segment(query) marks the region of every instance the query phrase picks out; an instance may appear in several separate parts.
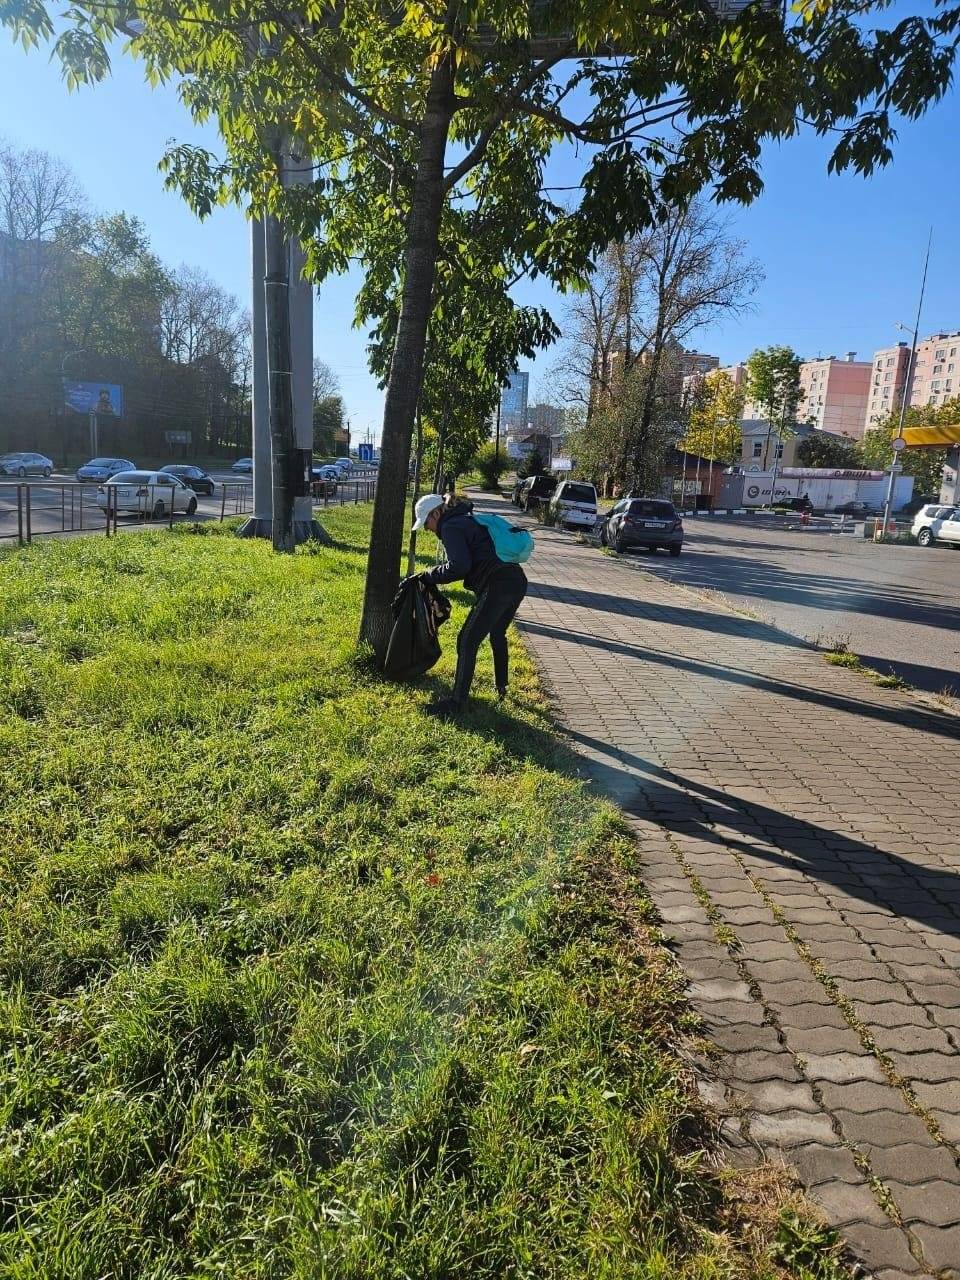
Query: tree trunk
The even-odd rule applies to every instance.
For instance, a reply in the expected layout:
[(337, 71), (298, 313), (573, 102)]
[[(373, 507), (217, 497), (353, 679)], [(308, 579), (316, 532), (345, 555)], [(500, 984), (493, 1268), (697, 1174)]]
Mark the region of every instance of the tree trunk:
[[(423, 456), (423, 439), (421, 415), (418, 408), (416, 416), (416, 442), (415, 461), (411, 507), (411, 515), (415, 516), (416, 504), (419, 498)], [(408, 544), (407, 563), (407, 576), (412, 576), (415, 571), (415, 564), (417, 537), (416, 531), (411, 527)]]
[(422, 380), (427, 328), (431, 310), (441, 215), (444, 202), (444, 161), (449, 130), (454, 108), (454, 74), (452, 56), (444, 54), (433, 69), (421, 131), (420, 148), (406, 237), (403, 294), (385, 402), (381, 448), (381, 463), (374, 507), (360, 638), (372, 646), (379, 659), (384, 655), (392, 624), (391, 604), (399, 581), (409, 460), (414, 420)]
[[(295, 475), (297, 470), (297, 455), (293, 413), (292, 374), (289, 298), (289, 245), (281, 222), (272, 215), (264, 214), (265, 272), (264, 280), (269, 410), (272, 469), (272, 545), (276, 552), (292, 552), (294, 548)], [(274, 135), (270, 150), (278, 171), (282, 173), (283, 157), (281, 137)]]
[(660, 315), (658, 321), (647, 373), (648, 382), (645, 388), (639, 429), (634, 450), (632, 483), (635, 490), (640, 489), (636, 496), (643, 496), (643, 478), (641, 472), (651, 424), (664, 342), (664, 335)]
[(442, 493), (444, 459), (446, 438), (446, 427), (444, 426), (439, 439), (436, 459), (432, 483), (432, 492), (437, 493)]

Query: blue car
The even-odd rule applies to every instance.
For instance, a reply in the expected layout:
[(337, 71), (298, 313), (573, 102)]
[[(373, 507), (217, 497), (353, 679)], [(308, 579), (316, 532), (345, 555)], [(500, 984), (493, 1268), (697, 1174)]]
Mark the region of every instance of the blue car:
[(128, 459), (108, 457), (95, 458), (78, 468), (75, 475), (78, 482), (92, 482), (101, 483), (119, 472), (135, 470), (137, 465)]

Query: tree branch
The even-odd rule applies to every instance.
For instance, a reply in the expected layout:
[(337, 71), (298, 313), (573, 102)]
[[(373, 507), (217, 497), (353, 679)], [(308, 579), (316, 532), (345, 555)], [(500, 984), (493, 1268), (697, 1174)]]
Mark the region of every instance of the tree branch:
[[(481, 160), (497, 128), (512, 114), (523, 95), (545, 74), (575, 48), (575, 41), (570, 40), (561, 48), (532, 66), (509, 95), (503, 105), (491, 114), (481, 129), (474, 147), (466, 155), (450, 172), (444, 180), (444, 190), (449, 191)], [(460, 110), (460, 102), (455, 105)]]
[(274, 19), (293, 40), (308, 61), (328, 84), (354, 100), (384, 123), (388, 123), (418, 137), (421, 129), (418, 124), (385, 108), (371, 96), (353, 84), (348, 78), (333, 70), (305, 37), (301, 29), (287, 17), (283, 11), (269, 4), (269, 11)]

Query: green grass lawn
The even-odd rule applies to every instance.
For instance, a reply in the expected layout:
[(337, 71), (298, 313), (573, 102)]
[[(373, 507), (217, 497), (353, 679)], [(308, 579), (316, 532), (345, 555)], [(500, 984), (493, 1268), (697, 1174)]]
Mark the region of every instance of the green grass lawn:
[[(517, 700), (502, 713), (489, 701), (490, 665), (478, 668), (483, 701), (464, 729), (440, 726), (418, 712), (432, 690), (383, 683), (354, 649), (369, 512), (348, 507), (323, 516), (339, 545), (286, 557), (213, 528), (46, 542), (0, 556), (0, 990), (0, 1275), (7, 1280), (170, 1280), (174, 1278), (631, 1277), (662, 1280), (838, 1276), (825, 1237), (783, 1209), (746, 1210), (708, 1154), (708, 1128), (694, 1106), (680, 1049), (689, 1026), (679, 975), (658, 940), (629, 845), (612, 811), (589, 799), (566, 771), (528, 660), (515, 648)], [(444, 637), (452, 653), (457, 615)]]

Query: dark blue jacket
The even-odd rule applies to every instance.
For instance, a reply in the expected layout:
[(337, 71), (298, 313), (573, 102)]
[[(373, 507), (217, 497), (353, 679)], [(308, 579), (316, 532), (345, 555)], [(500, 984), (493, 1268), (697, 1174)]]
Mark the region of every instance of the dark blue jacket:
[(504, 564), (496, 554), (492, 538), (486, 528), (473, 518), (468, 503), (457, 503), (445, 510), (440, 519), (437, 533), (446, 551), (447, 562), (423, 573), (424, 579), (436, 586), (462, 580), (469, 589), (478, 595), (484, 590), (492, 573)]

